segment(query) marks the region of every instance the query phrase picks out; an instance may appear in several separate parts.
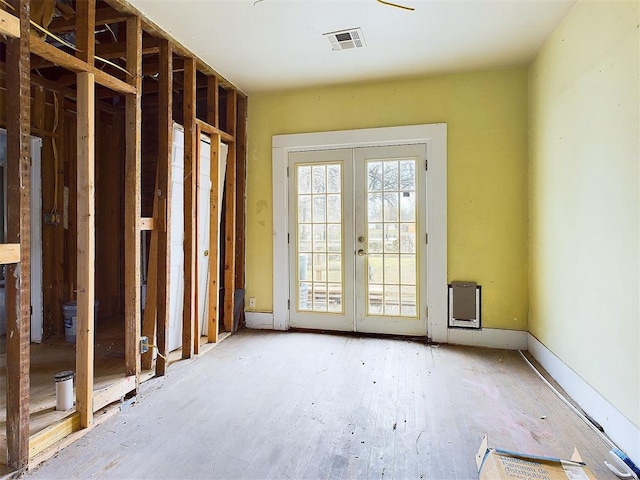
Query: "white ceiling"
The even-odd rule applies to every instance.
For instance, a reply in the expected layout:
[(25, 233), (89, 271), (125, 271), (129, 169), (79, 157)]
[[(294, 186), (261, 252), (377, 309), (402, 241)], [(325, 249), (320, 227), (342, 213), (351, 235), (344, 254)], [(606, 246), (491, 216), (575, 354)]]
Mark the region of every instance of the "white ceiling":
[[(528, 64), (549, 36), (570, 10), (576, 0), (396, 0), (401, 4), (414, 7), (414, 12), (380, 4), (375, 0), (258, 0), (175, 0), (128, 0), (139, 10), (246, 94), (315, 86), (506, 67)], [(365, 48), (332, 52), (330, 43), (323, 33), (361, 26), (366, 44)]]

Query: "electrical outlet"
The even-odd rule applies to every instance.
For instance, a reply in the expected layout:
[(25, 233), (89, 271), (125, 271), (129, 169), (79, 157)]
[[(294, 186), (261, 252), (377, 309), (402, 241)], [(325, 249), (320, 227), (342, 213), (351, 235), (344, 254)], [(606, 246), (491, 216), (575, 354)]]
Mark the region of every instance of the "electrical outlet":
[(44, 224), (53, 225), (59, 225), (60, 221), (60, 215), (57, 213), (47, 213), (49, 214), (44, 214)]
[(255, 308), (256, 304), (256, 298), (254, 297), (250, 297), (249, 300), (249, 308)]

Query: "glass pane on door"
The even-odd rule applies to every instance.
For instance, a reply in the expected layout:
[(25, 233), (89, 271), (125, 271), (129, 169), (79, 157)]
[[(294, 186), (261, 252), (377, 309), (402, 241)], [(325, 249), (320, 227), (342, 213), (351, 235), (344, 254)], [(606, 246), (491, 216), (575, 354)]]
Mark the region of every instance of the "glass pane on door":
[(418, 313), (417, 290), (417, 276), (418, 262), (416, 244), (417, 227), (416, 222), (416, 159), (384, 159), (368, 160), (366, 164), (366, 192), (367, 246), (366, 315), (404, 317), (416, 318)]
[(297, 214), (297, 225), (296, 252), (298, 277), (296, 285), (297, 293), (294, 297), (297, 303), (296, 310), (300, 312), (331, 313), (343, 313), (344, 283), (343, 269), (344, 259), (342, 229), (343, 212), (342, 163), (320, 163), (318, 164), (295, 164), (295, 210)]

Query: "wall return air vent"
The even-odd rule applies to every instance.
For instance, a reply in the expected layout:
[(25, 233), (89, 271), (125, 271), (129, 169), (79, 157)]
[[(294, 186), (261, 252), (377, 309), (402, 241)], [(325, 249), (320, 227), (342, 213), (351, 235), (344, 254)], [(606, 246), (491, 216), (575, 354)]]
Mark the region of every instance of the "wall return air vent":
[(366, 46), (361, 29), (359, 28), (355, 28), (322, 34), (329, 39), (333, 51), (337, 51), (349, 49), (360, 48)]

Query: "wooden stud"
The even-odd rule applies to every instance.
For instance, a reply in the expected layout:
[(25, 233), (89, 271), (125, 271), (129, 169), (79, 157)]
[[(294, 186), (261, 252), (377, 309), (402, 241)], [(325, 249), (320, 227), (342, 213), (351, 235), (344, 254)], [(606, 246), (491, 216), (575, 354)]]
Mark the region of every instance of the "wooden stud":
[(45, 97), (44, 88), (36, 84), (33, 88), (33, 105), (32, 124), (32, 128), (40, 133), (41, 135), (44, 130), (45, 110)]
[(158, 232), (157, 281), (157, 343), (159, 354), (156, 364), (156, 375), (165, 375), (167, 371), (169, 318), (170, 274), (171, 218), (171, 192), (172, 148), (173, 137), (172, 96), (173, 85), (172, 78), (172, 47), (169, 41), (162, 39), (160, 43), (160, 61), (158, 107), (158, 196), (160, 201), (159, 216), (159, 221), (162, 225)]
[(235, 263), (236, 269), (236, 274), (235, 285), (237, 289), (244, 289), (245, 285), (245, 236), (246, 174), (246, 149), (247, 133), (246, 129), (247, 111), (247, 98), (239, 96), (237, 102), (238, 107), (237, 112), (236, 140), (235, 144), (236, 150), (236, 163), (237, 167), (236, 182), (236, 257)]
[(219, 128), (219, 84), (217, 76), (207, 76), (207, 122), (215, 128)]
[(75, 51), (76, 57), (82, 60), (91, 66), (94, 66), (95, 48), (95, 32), (96, 0), (83, 0), (76, 3), (76, 20), (75, 18), (76, 28), (75, 33), (77, 50)]
[(22, 469), (28, 466), (29, 438), (29, 411), (30, 325), (30, 67), (30, 52), (29, 0), (10, 0), (19, 17), (20, 38), (7, 38), (6, 45), (7, 80), (6, 110), (7, 128), (7, 243), (20, 244), (20, 264), (9, 265), (6, 269), (6, 373), (6, 419), (7, 465), (14, 469)]
[(77, 115), (77, 322), (76, 347), (76, 410), (80, 415), (80, 424), (82, 428), (89, 427), (93, 422), (94, 345), (94, 310), (95, 288), (95, 121), (94, 100), (95, 86), (93, 73), (82, 72), (78, 74)]
[(196, 131), (195, 156), (196, 160), (195, 171), (195, 205), (194, 228), (195, 233), (194, 252), (195, 261), (193, 282), (194, 298), (195, 299), (194, 308), (195, 314), (193, 318), (193, 353), (198, 356), (200, 348), (200, 335), (201, 329), (200, 324), (201, 312), (199, 308), (200, 304), (200, 281), (199, 282), (200, 272), (199, 258), (200, 252), (199, 236), (200, 222), (200, 213), (201, 209), (200, 200), (200, 192), (201, 186), (200, 182), (201, 176), (201, 150), (202, 146), (201, 137), (202, 132), (196, 122)]
[(124, 294), (125, 332), (125, 373), (128, 377), (135, 374), (138, 386), (141, 368), (140, 347), (141, 327), (140, 323), (141, 255), (141, 235), (140, 230), (141, 196), (141, 86), (142, 79), (141, 72), (142, 57), (141, 50), (142, 29), (140, 18), (132, 17), (127, 20), (127, 70), (133, 74), (130, 80), (134, 93), (126, 96), (125, 117), (126, 142), (125, 150), (125, 250), (127, 257), (125, 264), (125, 290)]
[(197, 169), (196, 146), (196, 64), (195, 59), (186, 57), (184, 61), (185, 70), (184, 75), (185, 79), (183, 104), (184, 142), (184, 285), (182, 359), (190, 358), (193, 354), (193, 338), (196, 333), (193, 326), (197, 308), (195, 293), (195, 287), (197, 283), (196, 270), (196, 226), (195, 217), (197, 213), (196, 208), (196, 190), (195, 186)]
[[(236, 148), (235, 143), (229, 144), (225, 184), (225, 256), (224, 263), (225, 267), (224, 290), (224, 325), (225, 331), (232, 332), (234, 326), (235, 282), (236, 208)], [(228, 90), (227, 95), (227, 130), (235, 137), (236, 129), (236, 99), (237, 95), (234, 90)]]
[(219, 134), (213, 134), (211, 137), (211, 173), (210, 173), (212, 185), (210, 196), (210, 208), (209, 267), (208, 304), (209, 304), (208, 319), (208, 342), (218, 343), (219, 323), (219, 287), (220, 245), (219, 198), (219, 168), (221, 143)]
[[(158, 229), (151, 231), (147, 266), (147, 282), (145, 306), (142, 325), (142, 335), (147, 337), (148, 342), (155, 345), (156, 329), (157, 295), (157, 262), (156, 262), (158, 246)], [(146, 353), (142, 354), (142, 370), (151, 370), (153, 361), (153, 350), (149, 349)], [(159, 172), (156, 170), (156, 176), (154, 193), (153, 210), (154, 218), (157, 218), (159, 205), (158, 194), (158, 178)], [(145, 222), (141, 222), (141, 230), (144, 230), (143, 226)]]

